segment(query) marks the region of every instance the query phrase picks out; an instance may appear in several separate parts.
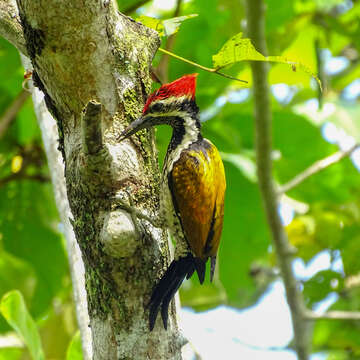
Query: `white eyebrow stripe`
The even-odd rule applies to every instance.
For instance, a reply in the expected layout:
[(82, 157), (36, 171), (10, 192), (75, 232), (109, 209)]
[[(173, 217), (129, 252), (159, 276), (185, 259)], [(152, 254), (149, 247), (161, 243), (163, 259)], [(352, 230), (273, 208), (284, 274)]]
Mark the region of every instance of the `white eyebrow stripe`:
[(180, 103), (186, 100), (189, 100), (193, 97), (190, 95), (185, 95), (178, 97), (174, 96), (168, 97), (170, 98), (160, 99), (156, 100), (149, 104), (149, 108), (153, 106), (154, 104), (158, 103), (162, 103), (163, 105), (167, 105), (174, 102)]

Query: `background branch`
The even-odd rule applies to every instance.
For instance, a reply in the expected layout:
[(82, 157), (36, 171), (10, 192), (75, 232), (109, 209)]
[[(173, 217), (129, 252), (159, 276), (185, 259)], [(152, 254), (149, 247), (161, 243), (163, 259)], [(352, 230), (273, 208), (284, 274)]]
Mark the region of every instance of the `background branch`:
[(22, 90), (16, 97), (7, 109), (3, 115), (0, 119), (0, 139), (2, 138), (11, 124), (14, 119), (15, 119), (16, 115), (22, 107), (29, 96), (30, 94), (29, 92), (23, 89)]
[(332, 320), (349, 320), (360, 321), (360, 312), (344, 311), (329, 311), (323, 314), (318, 314), (314, 311), (306, 310), (304, 313), (304, 317), (309, 320), (319, 320), (323, 319)]
[(350, 155), (353, 151), (359, 147), (359, 144), (356, 144), (346, 150), (341, 150), (329, 156), (317, 161), (305, 170), (296, 176), (291, 180), (285, 184), (280, 186), (277, 191), (278, 195), (281, 195), (297, 186), (311, 176), (317, 173), (338, 162), (344, 158)]
[(28, 174), (20, 172), (18, 173), (14, 173), (0, 179), (0, 187), (12, 181), (23, 180), (31, 180), (41, 182), (47, 182), (51, 180), (48, 176), (41, 174)]
[[(298, 288), (297, 283), (292, 270), (291, 251), (289, 251), (289, 244), (278, 214), (278, 206), (275, 187), (272, 176), (272, 162), (271, 158), (272, 144), (272, 118), (270, 104), (268, 78), (268, 64), (263, 62), (252, 62), (251, 65), (253, 80), (254, 99), (255, 105), (254, 113), (255, 117), (255, 135), (258, 181), (260, 188), (267, 218), (271, 231), (279, 265), (283, 279), (286, 291), (286, 297), (290, 308), (294, 332), (295, 347), (299, 360), (307, 360), (309, 355), (308, 323), (302, 316), (304, 306), (301, 294)], [(247, 10), (248, 34), (258, 51), (265, 55), (267, 53), (265, 37), (265, 18), (264, 14), (265, 6), (263, 0), (246, 0)]]

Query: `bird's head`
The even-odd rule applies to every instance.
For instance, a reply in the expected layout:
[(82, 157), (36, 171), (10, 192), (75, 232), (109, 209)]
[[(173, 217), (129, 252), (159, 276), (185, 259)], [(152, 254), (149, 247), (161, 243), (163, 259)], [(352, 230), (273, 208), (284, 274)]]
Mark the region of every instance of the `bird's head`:
[(127, 138), (142, 129), (151, 127), (155, 125), (166, 124), (173, 125), (174, 120), (180, 117), (191, 108), (197, 112), (197, 107), (195, 101), (196, 78), (198, 74), (189, 74), (191, 75), (186, 75), (170, 83), (162, 85), (161, 87), (149, 96), (144, 106), (143, 111), (141, 116), (130, 124), (120, 135), (119, 140), (121, 141)]

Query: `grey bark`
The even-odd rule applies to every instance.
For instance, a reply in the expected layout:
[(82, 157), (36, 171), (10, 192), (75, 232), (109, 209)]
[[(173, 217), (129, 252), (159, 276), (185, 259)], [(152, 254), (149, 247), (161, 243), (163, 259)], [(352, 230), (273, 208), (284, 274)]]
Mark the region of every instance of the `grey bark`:
[[(71, 276), (72, 284), (77, 320), (81, 335), (83, 356), (84, 360), (90, 360), (92, 357), (92, 345), (91, 330), (89, 327), (89, 320), (86, 293), (85, 291), (84, 266), (81, 255), (70, 220), (72, 217), (66, 192), (66, 187), (64, 173), (64, 165), (61, 153), (57, 150), (58, 142), (58, 131), (56, 122), (48, 111), (44, 99), (43, 93), (29, 83), (29, 87), (32, 93), (32, 98), (35, 112), (40, 129), (51, 177), (56, 204), (63, 227), (63, 231), (66, 241), (66, 245)], [(32, 67), (29, 59), (22, 55), (22, 62), (25, 69), (30, 70)]]
[(136, 207), (153, 216), (157, 214), (159, 174), (152, 132), (145, 131), (127, 141), (117, 144), (116, 137), (127, 124), (138, 116), (150, 89), (149, 66), (159, 43), (157, 34), (123, 15), (119, 14), (113, 1), (85, 0), (81, 2), (66, 0), (17, 0), (26, 42), (26, 49), (34, 67), (33, 82), (44, 94), (44, 100), (57, 123), (59, 135), (59, 148), (64, 159), (67, 194), (73, 217), (72, 223), (85, 265), (85, 281), (93, 343), (93, 359), (180, 359), (182, 342), (177, 329), (174, 304), (171, 311), (169, 329), (165, 332), (159, 320), (152, 334), (148, 329), (148, 313), (146, 306), (152, 289), (160, 273), (166, 268), (169, 256), (168, 241), (164, 231), (156, 229), (145, 223), (140, 227), (144, 231), (138, 232), (129, 214), (117, 208), (114, 196), (121, 196), (126, 200), (128, 191)]
[(16, 4), (16, 0), (0, 0), (0, 35), (6, 39), (16, 47), (22, 54), (27, 55), (27, 51), (25, 43), (25, 39), (23, 35), (23, 32)]

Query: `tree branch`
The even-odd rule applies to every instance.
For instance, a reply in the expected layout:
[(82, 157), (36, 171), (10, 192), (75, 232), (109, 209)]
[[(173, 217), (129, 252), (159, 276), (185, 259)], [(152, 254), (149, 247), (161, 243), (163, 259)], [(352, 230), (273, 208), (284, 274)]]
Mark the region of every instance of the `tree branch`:
[[(288, 240), (281, 223), (278, 213), (278, 206), (276, 193), (272, 175), (272, 162), (271, 158), (272, 144), (272, 118), (270, 104), (268, 78), (268, 64), (263, 62), (252, 62), (251, 66), (253, 78), (253, 82), (255, 109), (254, 113), (255, 117), (255, 135), (258, 181), (260, 188), (267, 218), (271, 231), (279, 265), (285, 286), (287, 299), (291, 313), (294, 332), (295, 346), (296, 351), (300, 360), (307, 360), (309, 356), (308, 322), (302, 317), (304, 305), (298, 285), (293, 273), (292, 266), (291, 253)], [(265, 55), (267, 54), (264, 25), (265, 19), (264, 13), (265, 7), (263, 0), (246, 0), (247, 10), (248, 34), (258, 51)]]
[(346, 150), (341, 150), (327, 157), (317, 161), (309, 167), (299, 174), (297, 175), (291, 180), (285, 184), (281, 185), (277, 190), (278, 197), (283, 194), (292, 189), (300, 184), (308, 178), (313, 175), (320, 172), (330, 166), (338, 162), (344, 158), (350, 155), (353, 151), (359, 147), (359, 144), (356, 144)]
[(21, 24), (15, 0), (0, 0), (0, 35), (14, 45), (19, 51), (25, 55), (27, 55), (26, 45)]
[(322, 109), (323, 105), (323, 101), (324, 93), (327, 89), (327, 80), (325, 75), (324, 66), (324, 62), (322, 54), (322, 50), (320, 47), (320, 41), (318, 37), (314, 42), (315, 50), (318, 76), (320, 83), (317, 83), (317, 87), (318, 99), (319, 109)]
[(0, 119), (0, 139), (4, 136), (12, 121), (15, 119), (16, 115), (22, 107), (29, 96), (30, 94), (29, 92), (23, 89), (22, 89), (7, 109), (3, 115)]
[(138, 233), (129, 213), (117, 207), (116, 196), (129, 192), (136, 208), (156, 217), (158, 209), (160, 175), (154, 145), (154, 135), (152, 131), (144, 131), (128, 140), (117, 143), (118, 134), (133, 120), (137, 118), (151, 89), (149, 70), (152, 59), (159, 45), (159, 39), (157, 33), (119, 13), (115, 0), (83, 0), (80, 6), (72, 0), (49, 0), (45, 1), (17, 0), (31, 59), (34, 69), (32, 77), (35, 85), (43, 92), (46, 105), (55, 119), (58, 127), (59, 145), (65, 164), (66, 192), (73, 218), (72, 225), (84, 260), (88, 310), (92, 335), (93, 360), (116, 359), (180, 359), (182, 342), (177, 327), (175, 305), (171, 306), (168, 331), (164, 330), (161, 320), (157, 322), (153, 331), (149, 332), (149, 313), (146, 307), (158, 276), (167, 268), (169, 260), (168, 238), (163, 230), (155, 228), (144, 222), (142, 234)]
[(360, 312), (344, 311), (330, 311), (326, 312), (323, 314), (318, 314), (314, 311), (306, 310), (304, 313), (304, 317), (309, 320), (319, 320), (323, 319), (330, 320), (349, 320), (360, 321)]

